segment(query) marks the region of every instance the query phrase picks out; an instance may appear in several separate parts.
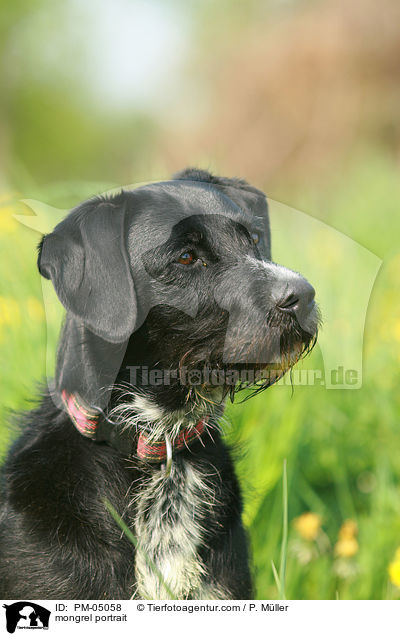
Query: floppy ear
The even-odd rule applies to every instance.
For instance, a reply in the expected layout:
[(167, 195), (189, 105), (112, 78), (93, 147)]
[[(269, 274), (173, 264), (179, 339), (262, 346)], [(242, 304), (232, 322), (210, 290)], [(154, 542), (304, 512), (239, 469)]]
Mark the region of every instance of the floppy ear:
[(188, 180), (199, 181), (209, 183), (214, 185), (233, 201), (249, 218), (254, 220), (259, 229), (260, 235), (260, 239), (258, 247), (262, 256), (271, 259), (271, 246), (269, 217), (267, 199), (263, 192), (247, 183), (244, 179), (223, 177), (216, 176), (207, 171), (194, 168), (188, 168), (175, 174), (173, 178), (179, 180)]
[(136, 296), (126, 246), (127, 235), (125, 206), (121, 200), (123, 193), (114, 200), (92, 200), (83, 204), (71, 212), (54, 230), (51, 234), (44, 236), (39, 247), (38, 267), (41, 274), (47, 279), (51, 279), (59, 299), (66, 309), (70, 313), (96, 335), (111, 343), (119, 343), (127, 340), (135, 328), (137, 312)]

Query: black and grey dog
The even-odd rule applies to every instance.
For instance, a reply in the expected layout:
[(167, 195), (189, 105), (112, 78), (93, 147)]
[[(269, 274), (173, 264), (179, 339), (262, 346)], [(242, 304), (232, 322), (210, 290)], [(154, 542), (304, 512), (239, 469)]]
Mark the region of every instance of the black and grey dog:
[[(271, 385), (314, 345), (318, 320), (313, 287), (298, 274), (271, 262), (267, 204), (264, 194), (241, 180), (215, 177), (204, 171), (188, 169), (171, 180), (91, 200), (77, 207), (40, 243), (38, 264), (40, 273), (52, 282), (66, 313), (58, 351), (55, 383), (45, 391), (37, 408), (21, 417), (23, 432), (11, 449), (3, 469), (0, 517), (0, 598), (61, 599), (177, 598), (182, 599), (244, 599), (253, 597), (247, 542), (241, 519), (241, 497), (230, 454), (222, 440), (219, 425), (225, 399), (250, 386), (257, 392)], [(110, 514), (111, 505), (135, 536), (135, 547)]]

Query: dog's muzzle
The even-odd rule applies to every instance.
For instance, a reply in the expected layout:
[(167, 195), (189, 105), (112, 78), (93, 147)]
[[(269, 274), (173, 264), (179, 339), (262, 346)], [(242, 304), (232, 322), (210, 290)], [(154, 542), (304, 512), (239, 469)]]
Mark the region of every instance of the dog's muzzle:
[(319, 316), (315, 300), (315, 290), (305, 278), (296, 272), (268, 261), (247, 258), (244, 262), (237, 264), (232, 274), (226, 273), (219, 286), (217, 302), (221, 307), (229, 312), (229, 324), (225, 340), (223, 354), (225, 363), (253, 364), (262, 367), (279, 364), (286, 370), (296, 362), (315, 342), (318, 328)]

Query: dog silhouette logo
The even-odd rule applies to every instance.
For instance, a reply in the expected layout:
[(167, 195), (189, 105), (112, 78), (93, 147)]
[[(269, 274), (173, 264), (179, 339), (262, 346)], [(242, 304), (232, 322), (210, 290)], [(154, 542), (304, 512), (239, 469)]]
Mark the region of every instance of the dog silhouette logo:
[(28, 601), (20, 601), (9, 605), (5, 604), (3, 606), (6, 611), (6, 625), (7, 631), (11, 634), (15, 632), (16, 628), (21, 629), (48, 629), (49, 619), (51, 612), (45, 608), (35, 603)]

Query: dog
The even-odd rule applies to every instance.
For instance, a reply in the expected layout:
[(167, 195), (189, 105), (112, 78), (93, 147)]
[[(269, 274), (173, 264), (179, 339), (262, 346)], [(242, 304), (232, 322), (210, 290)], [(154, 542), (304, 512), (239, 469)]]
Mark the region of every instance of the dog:
[[(247, 535), (241, 521), (242, 499), (229, 450), (221, 437), (221, 423), (225, 401), (244, 389), (257, 393), (275, 383), (316, 341), (319, 320), (314, 288), (298, 273), (271, 262), (268, 210), (265, 194), (243, 180), (217, 177), (206, 171), (188, 168), (166, 181), (91, 199), (77, 207), (40, 242), (38, 260), (39, 274), (51, 281), (66, 313), (58, 347), (55, 381), (42, 390), (37, 408), (20, 416), (21, 434), (13, 444), (3, 467), (0, 518), (0, 597), (6, 599), (249, 599), (254, 597)], [(132, 534), (120, 531), (122, 521)]]

